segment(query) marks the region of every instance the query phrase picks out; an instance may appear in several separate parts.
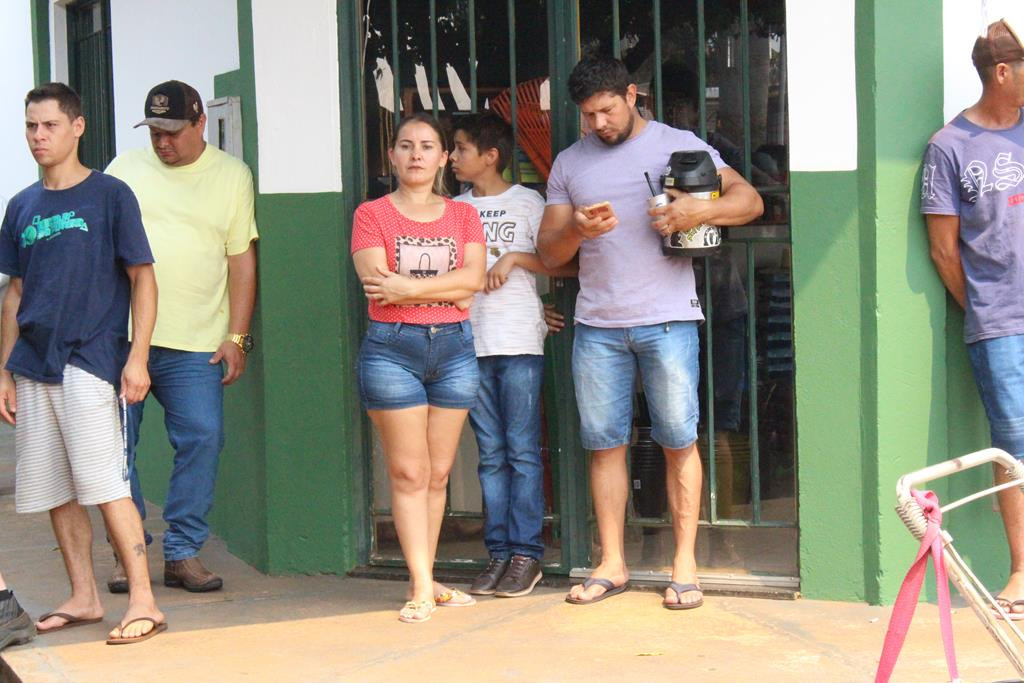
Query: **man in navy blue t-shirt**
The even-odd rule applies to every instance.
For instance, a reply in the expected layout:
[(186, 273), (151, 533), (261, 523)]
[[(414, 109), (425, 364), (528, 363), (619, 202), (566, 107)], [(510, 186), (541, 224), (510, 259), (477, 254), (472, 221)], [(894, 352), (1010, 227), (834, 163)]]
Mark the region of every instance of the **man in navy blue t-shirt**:
[[(49, 83), (29, 92), (26, 98), (26, 139), (44, 177), (12, 198), (0, 226), (0, 272), (12, 277), (3, 302), (0, 330), (0, 417), (16, 426), (15, 506), (18, 512), (49, 512), (71, 582), (71, 598), (35, 623), (40, 634), (101, 621), (103, 614), (91, 563), (92, 528), (84, 505), (97, 505), (128, 575), (130, 590), (128, 611), (106, 640), (110, 644), (136, 643), (167, 629), (151, 590), (140, 516), (130, 498), (121, 413), (125, 405), (143, 400), (150, 384), (147, 368), (149, 343), (156, 316), (156, 287), (150, 250), (135, 197), (125, 183), (81, 165), (77, 146), (86, 126), (78, 94), (62, 83)], [(133, 312), (132, 345), (128, 343), (128, 308)]]

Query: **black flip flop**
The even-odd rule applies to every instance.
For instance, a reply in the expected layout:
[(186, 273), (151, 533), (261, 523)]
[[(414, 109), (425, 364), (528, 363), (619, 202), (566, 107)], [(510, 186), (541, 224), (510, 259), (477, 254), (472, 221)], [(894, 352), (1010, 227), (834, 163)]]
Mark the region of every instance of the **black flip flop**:
[(703, 592), (699, 585), (693, 583), (683, 584), (675, 582), (670, 582), (668, 587), (676, 593), (677, 599), (681, 599), (683, 593), (695, 591), (701, 592), (702, 596), (700, 600), (689, 603), (672, 602), (663, 601), (663, 607), (672, 610), (685, 610), (698, 608), (703, 605)]
[(75, 627), (98, 623), (102, 621), (102, 617), (92, 618), (83, 618), (60, 612), (50, 612), (40, 616), (36, 623), (41, 623), (52, 617), (64, 619), (66, 623), (59, 626), (46, 629), (37, 629), (38, 635), (43, 635)]
[[(138, 643), (149, 639), (166, 630), (168, 627), (166, 622), (158, 622), (154, 619), (150, 617), (139, 617), (119, 626), (118, 629), (119, 636), (115, 638), (110, 638), (106, 640), (106, 645), (118, 645)], [(123, 631), (130, 625), (142, 621), (149, 621), (154, 625), (152, 629), (144, 634), (134, 637), (123, 637)]]
[(588, 588), (594, 585), (599, 585), (606, 589), (604, 593), (592, 599), (584, 599), (576, 598), (571, 595), (565, 597), (565, 602), (576, 605), (585, 605), (595, 603), (623, 592), (627, 591), (629, 587), (628, 581), (619, 586), (615, 586), (609, 579), (590, 577), (583, 582), (584, 589)]

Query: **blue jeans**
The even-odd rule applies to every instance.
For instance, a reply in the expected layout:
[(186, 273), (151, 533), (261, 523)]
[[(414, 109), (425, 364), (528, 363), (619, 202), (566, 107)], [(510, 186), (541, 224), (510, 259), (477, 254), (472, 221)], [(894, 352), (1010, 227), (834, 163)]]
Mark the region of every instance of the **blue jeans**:
[[(151, 381), (151, 395), (164, 407), (166, 427), (170, 443), (176, 453), (162, 517), (168, 526), (163, 538), (164, 560), (173, 561), (196, 556), (210, 534), (206, 517), (213, 503), (214, 489), (220, 453), (224, 443), (222, 365), (209, 363), (212, 352), (190, 352), (152, 346), (148, 365)], [(132, 496), (142, 518), (146, 517), (135, 455), (143, 416), (144, 402), (128, 406), (127, 418), (129, 457), (132, 462), (131, 481)]]
[(541, 354), (479, 357), (480, 385), (476, 406), (469, 412), (469, 419), (476, 435), (479, 452), (478, 470), (485, 508), (484, 541), (490, 556), (503, 559), (515, 554), (541, 559), (543, 554), (542, 528), (544, 511), (543, 466), (540, 451), (540, 405), (544, 360)]
[(1011, 335), (978, 341), (967, 345), (968, 354), (972, 365), (977, 386), (989, 421), (992, 446), (1006, 451), (1015, 458), (1024, 459), (1024, 335)]
[(698, 353), (699, 345), (696, 323), (692, 321), (673, 321), (659, 324), (620, 328), (600, 328), (577, 323), (575, 327), (572, 362), (572, 369), (581, 421), (581, 442), (586, 450), (605, 450), (629, 444), (631, 436), (635, 378), (638, 367), (652, 420), (651, 438), (664, 448), (681, 449), (689, 447), (697, 438), (698, 403), (697, 388), (699, 377)]
[(360, 398), (366, 410), (391, 410), (423, 405), (454, 409), (470, 409), (475, 403), (478, 390), (478, 371), (471, 325), (468, 321), (425, 325), (371, 321), (362, 342), (357, 360), (357, 375)]

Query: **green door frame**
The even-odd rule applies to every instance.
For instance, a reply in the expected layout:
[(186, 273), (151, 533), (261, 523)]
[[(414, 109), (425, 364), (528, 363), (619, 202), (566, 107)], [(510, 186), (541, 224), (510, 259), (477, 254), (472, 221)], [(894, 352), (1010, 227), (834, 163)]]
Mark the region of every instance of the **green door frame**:
[[(553, 466), (557, 466), (561, 541), (562, 545), (562, 572), (567, 574), (572, 568), (589, 566), (591, 553), (590, 506), (587, 457), (579, 438), (577, 408), (571, 373), (572, 326), (567, 326), (561, 333), (553, 337), (546, 381), (546, 405), (548, 417), (550, 452)], [(577, 108), (568, 96), (568, 76), (580, 57), (579, 0), (548, 0), (550, 104), (552, 158), (577, 140), (580, 128)], [(580, 284), (575, 278), (555, 279), (554, 296), (556, 308), (571, 321)]]
[[(351, 218), (360, 202), (365, 198), (367, 186), (365, 174), (365, 126), (363, 120), (364, 103), (362, 57), (362, 18), (355, 3), (350, 0), (337, 0), (337, 10), (339, 38), (339, 79), (342, 179), (342, 226), (351, 236)], [(354, 405), (357, 409), (348, 421), (345, 432), (347, 437), (342, 450), (346, 455), (352, 475), (350, 482), (364, 482), (350, 493), (357, 499), (347, 507), (352, 512), (351, 525), (359, 531), (352, 534), (357, 546), (353, 550), (359, 564), (366, 565), (369, 561), (372, 533), (372, 470), (368, 466), (372, 445), (368, 417), (355, 400)], [(345, 299), (341, 302), (343, 326), (342, 356), (346, 361), (346, 368), (352, 368), (365, 327), (365, 299), (350, 258), (341, 258), (340, 262)], [(355, 380), (351, 372), (341, 371), (341, 378), (349, 397), (358, 395)]]

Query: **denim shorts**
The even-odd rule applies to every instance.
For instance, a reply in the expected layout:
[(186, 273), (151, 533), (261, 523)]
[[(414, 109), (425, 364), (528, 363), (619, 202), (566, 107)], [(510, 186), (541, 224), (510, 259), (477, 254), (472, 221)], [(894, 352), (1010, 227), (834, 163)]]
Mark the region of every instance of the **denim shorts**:
[(650, 410), (652, 425), (651, 438), (663, 447), (677, 449), (689, 447), (697, 439), (698, 403), (697, 387), (699, 376), (698, 353), (699, 345), (696, 321), (674, 321), (660, 324), (623, 328), (599, 328), (577, 323), (575, 327), (572, 364), (576, 395), (581, 419), (581, 438), (583, 446), (589, 450), (607, 449), (629, 444), (632, 433), (632, 415), (636, 372), (639, 367), (643, 388)]
[(419, 325), (400, 323), (384, 323), (371, 321), (361, 346), (357, 362), (357, 374), (360, 397), (365, 410), (399, 409), (423, 405), (457, 409), (469, 409), (475, 405), (479, 384), (479, 375), (471, 327), (469, 321), (432, 325)]
[(978, 341), (967, 345), (968, 353), (974, 373), (977, 386), (989, 421), (992, 446), (1006, 451), (1018, 459), (1024, 458), (1024, 335), (1013, 335)]

